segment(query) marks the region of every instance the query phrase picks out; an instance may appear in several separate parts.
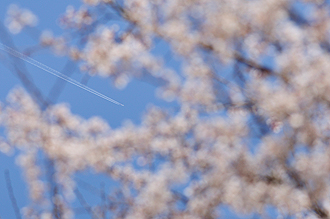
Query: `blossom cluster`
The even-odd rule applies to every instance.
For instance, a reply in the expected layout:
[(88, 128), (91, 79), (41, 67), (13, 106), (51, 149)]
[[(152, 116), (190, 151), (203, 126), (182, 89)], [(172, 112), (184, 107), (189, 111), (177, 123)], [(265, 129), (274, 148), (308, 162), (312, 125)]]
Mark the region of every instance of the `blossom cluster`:
[(12, 4), (9, 8), (7, 12), (7, 17), (5, 21), (6, 25), (12, 34), (17, 34), (22, 31), (23, 28), (27, 26), (31, 26), (32, 27), (36, 25), (38, 21), (37, 17), (29, 10), (25, 9), (21, 9), (19, 6)]
[[(162, 81), (156, 92), (161, 99), (177, 102), (178, 110), (168, 110), (154, 106), (148, 107), (139, 125), (128, 122), (115, 129), (100, 117), (85, 119), (71, 113), (67, 104), (50, 105), (43, 110), (25, 90), (17, 89), (10, 93), (7, 101), (0, 110), (0, 124), (6, 128), (6, 139), (0, 140), (0, 152), (19, 151), (18, 163), (23, 169), (28, 183), (31, 199), (36, 203), (46, 203), (27, 210), (29, 216), (53, 218), (45, 200), (50, 199), (63, 218), (72, 218), (74, 214), (71, 204), (77, 187), (74, 175), (80, 171), (91, 169), (121, 183), (121, 196), (107, 194), (107, 199), (112, 203), (105, 209), (117, 218), (221, 218), (220, 206), (228, 206), (237, 213), (246, 214), (254, 213), (267, 217), (267, 207), (272, 206), (282, 214), (303, 218), (330, 218), (330, 106), (329, 102), (330, 80), (330, 42), (329, 37), (330, 23), (329, 4), (325, 1), (259, 0), (185, 0), (130, 0), (118, 1), (84, 0), (85, 5), (77, 11), (70, 6), (62, 18), (64, 28), (79, 30), (84, 40), (78, 45), (65, 40), (67, 54), (92, 76), (110, 77), (118, 88), (125, 88), (132, 78), (150, 77)], [(100, 22), (101, 18), (92, 16), (88, 10), (106, 6), (110, 15), (126, 23), (124, 27)], [(44, 181), (36, 156), (39, 151), (52, 162), (54, 174), (53, 182)], [(54, 38), (48, 34), (41, 36), (41, 44), (54, 46)], [(46, 192), (52, 182), (59, 188), (54, 197), (48, 197)], [(153, 51), (160, 44), (166, 44), (169, 49), (159, 56)], [(103, 217), (96, 206), (90, 210), (91, 217)], [(177, 60), (180, 66), (176, 68), (170, 65), (169, 55)], [(303, 7), (309, 8), (308, 13), (298, 12)], [(99, 20), (97, 28), (92, 27)]]

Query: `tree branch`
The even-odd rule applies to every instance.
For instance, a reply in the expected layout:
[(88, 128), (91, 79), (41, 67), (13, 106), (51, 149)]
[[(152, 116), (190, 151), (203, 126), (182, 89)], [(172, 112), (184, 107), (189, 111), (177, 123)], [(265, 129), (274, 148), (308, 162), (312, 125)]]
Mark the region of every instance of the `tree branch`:
[(12, 185), (9, 172), (8, 170), (5, 170), (5, 176), (6, 184), (9, 196), (15, 213), (17, 219), (21, 219), (21, 216), (19, 208), (16, 200), (12, 186)]

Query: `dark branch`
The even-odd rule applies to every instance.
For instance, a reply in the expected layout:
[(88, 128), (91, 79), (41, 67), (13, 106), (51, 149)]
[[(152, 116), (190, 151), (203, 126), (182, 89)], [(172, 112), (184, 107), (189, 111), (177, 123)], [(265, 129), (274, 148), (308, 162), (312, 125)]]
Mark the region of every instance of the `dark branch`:
[[(54, 85), (50, 91), (48, 95), (49, 100), (50, 99), (55, 103), (59, 97), (66, 84), (64, 80), (58, 77)], [(68, 61), (65, 65), (62, 71), (65, 75), (69, 77), (74, 71), (76, 66), (72, 61)]]
[(21, 219), (20, 211), (16, 200), (12, 186), (12, 185), (9, 172), (8, 170), (5, 170), (5, 174), (6, 184), (9, 196), (15, 213), (17, 219)]
[[(41, 92), (33, 82), (26, 69), (23, 62), (22, 62), (17, 58), (11, 55), (10, 56), (13, 61), (14, 69), (9, 68), (14, 72), (15, 72), (25, 88), (31, 93), (36, 101), (40, 103), (42, 107), (46, 107), (50, 104), (49, 103), (43, 96)], [(0, 39), (3, 43), (16, 50), (15, 46), (12, 40), (6, 30), (1, 21), (0, 22)], [(20, 68), (17, 67), (20, 66)]]
[(78, 200), (87, 213), (89, 213), (93, 218), (94, 214), (94, 213), (92, 209), (88, 204), (84, 198), (83, 196), (77, 188), (75, 192), (75, 193), (77, 197)]
[(260, 65), (256, 63), (251, 60), (245, 58), (238, 54), (235, 54), (235, 59), (239, 62), (246, 65), (251, 68), (259, 70), (263, 73), (267, 74), (268, 75), (275, 73), (269, 68), (261, 65)]

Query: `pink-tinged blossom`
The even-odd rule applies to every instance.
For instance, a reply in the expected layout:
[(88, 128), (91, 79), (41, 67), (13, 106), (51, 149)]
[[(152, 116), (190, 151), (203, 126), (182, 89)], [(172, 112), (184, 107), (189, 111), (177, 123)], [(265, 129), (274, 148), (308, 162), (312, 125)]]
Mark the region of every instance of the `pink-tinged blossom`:
[(28, 26), (33, 27), (38, 23), (38, 18), (29, 10), (20, 8), (20, 7), (14, 4), (10, 5), (7, 12), (7, 16), (5, 22), (7, 27), (11, 33), (16, 34), (20, 33), (24, 27)]
[[(280, 213), (279, 217), (290, 215), (300, 218), (330, 218), (329, 178), (330, 164), (330, 103), (329, 6), (322, 1), (303, 1), (313, 10), (302, 18), (294, 14), (295, 1), (283, 0), (227, 0), (223, 1), (207, 0), (126, 0), (122, 1), (106, 0), (84, 0), (84, 6), (76, 9), (70, 5), (59, 20), (66, 34), (56, 37), (44, 30), (40, 37), (40, 44), (51, 48), (56, 54), (67, 55), (92, 77), (96, 75), (111, 79), (116, 88), (123, 89), (134, 79), (156, 81), (156, 97), (177, 104), (174, 111), (152, 105), (146, 108), (139, 125), (126, 120), (119, 128), (112, 128), (104, 119), (97, 117), (86, 119), (72, 113), (68, 104), (59, 103), (42, 108), (36, 101), (37, 97), (20, 88), (14, 89), (0, 109), (0, 123), (5, 129), (5, 136), (0, 139), (0, 152), (5, 153), (18, 152), (17, 162), (22, 168), (33, 204), (22, 211), (26, 218), (53, 218), (50, 208), (55, 206), (62, 218), (74, 218), (73, 201), (76, 197), (79, 186), (74, 176), (81, 171), (91, 170), (95, 173), (104, 175), (119, 183), (117, 192), (105, 194), (110, 203), (105, 210), (117, 218), (223, 218), (220, 207), (227, 206), (239, 214), (258, 214), (263, 218), (268, 218), (267, 207), (272, 206)], [(9, 9), (8, 27), (18, 33), (24, 26), (33, 24), (32, 14), (26, 23), (19, 20), (21, 11)], [(38, 162), (38, 154), (47, 158), (54, 173), (50, 182), (45, 180), (44, 166)], [(119, 25), (111, 20), (104, 20), (94, 11), (108, 9), (124, 24)], [(91, 217), (102, 218), (103, 205), (97, 205), (87, 209)], [(49, 198), (50, 184), (56, 184), (58, 193)], [(164, 45), (167, 49), (159, 55), (156, 51)], [(173, 59), (179, 67), (171, 68)]]

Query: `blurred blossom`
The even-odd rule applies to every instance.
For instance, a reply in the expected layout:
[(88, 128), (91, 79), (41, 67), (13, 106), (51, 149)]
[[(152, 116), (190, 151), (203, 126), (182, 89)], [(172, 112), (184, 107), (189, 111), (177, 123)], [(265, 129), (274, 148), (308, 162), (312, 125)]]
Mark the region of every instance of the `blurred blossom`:
[[(175, 107), (168, 109), (151, 105), (147, 107), (138, 125), (128, 120), (117, 128), (111, 128), (110, 124), (101, 117), (84, 118), (71, 112), (69, 105), (61, 103), (47, 106), (46, 110), (35, 102), (36, 97), (19, 88), (13, 89), (0, 109), (0, 121), (6, 136), (0, 140), (0, 152), (5, 153), (17, 151), (17, 163), (23, 170), (33, 204), (22, 211), (26, 218), (52, 218), (49, 211), (53, 207), (57, 209), (62, 218), (74, 218), (73, 202), (78, 186), (75, 177), (76, 173), (89, 170), (102, 174), (119, 183), (115, 192), (106, 192), (108, 207), (98, 204), (87, 209), (93, 218), (104, 218), (103, 210), (117, 218), (185, 218), (194, 219), (222, 217), (220, 207), (228, 206), (239, 214), (256, 214), (262, 218), (268, 218), (268, 209), (270, 205), (280, 212), (280, 217), (315, 218), (330, 218), (330, 103), (330, 62), (329, 47), (330, 16), (328, 3), (320, 1), (304, 1), (299, 3), (312, 8), (313, 12), (301, 18), (292, 11), (298, 1), (280, 0), (225, 0), (221, 1), (209, 0), (125, 0), (121, 1), (103, 0), (83, 0), (83, 6), (77, 9), (69, 5), (59, 21), (66, 33), (56, 37), (49, 31), (41, 32), (40, 45), (49, 46), (55, 54), (68, 56), (79, 63), (81, 70), (91, 75), (111, 79), (116, 88), (123, 89), (136, 78), (154, 81), (156, 96), (166, 101), (172, 101)], [(12, 5), (8, 11), (7, 26), (14, 33), (19, 32), (24, 26), (35, 24), (35, 17), (29, 12)], [(39, 162), (39, 156), (44, 156), (51, 161), (52, 183), (59, 188), (56, 194), (49, 198), (49, 183), (45, 179), (44, 165)]]
[(13, 4), (11, 5), (10, 5), (7, 12), (7, 16), (5, 20), (6, 25), (11, 33), (16, 34), (17, 34), (26, 26), (30, 26), (32, 27), (36, 25), (38, 21), (37, 17), (29, 10), (25, 9), (21, 9), (18, 5)]
[(53, 33), (50, 31), (43, 31), (40, 37), (40, 41), (42, 45), (47, 46), (49, 46), (53, 44), (54, 38)]
[[(68, 7), (67, 5), (66, 11), (64, 15), (60, 17), (60, 24), (65, 28), (75, 28), (79, 29), (89, 25), (92, 24), (93, 20), (94, 20), (88, 9), (85, 7), (80, 7), (79, 10), (75, 10), (73, 6), (69, 5)], [(87, 1), (91, 4), (96, 3), (94, 4), (98, 3), (98, 0), (94, 1)]]
[(12, 155), (13, 153), (13, 148), (6, 142), (0, 137), (0, 152), (1, 152), (7, 155)]
[[(67, 47), (67, 43), (64, 37), (54, 37), (52, 31), (46, 30), (47, 31), (43, 31), (40, 37), (40, 44), (43, 46), (47, 46), (51, 47), (51, 48), (56, 55), (63, 55), (67, 53), (69, 49)], [(71, 48), (69, 52), (73, 59), (78, 59), (77, 49)]]
[(102, 1), (100, 0), (83, 0), (84, 3), (89, 5), (93, 5), (94, 6), (100, 3)]

